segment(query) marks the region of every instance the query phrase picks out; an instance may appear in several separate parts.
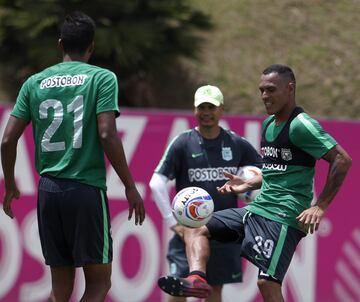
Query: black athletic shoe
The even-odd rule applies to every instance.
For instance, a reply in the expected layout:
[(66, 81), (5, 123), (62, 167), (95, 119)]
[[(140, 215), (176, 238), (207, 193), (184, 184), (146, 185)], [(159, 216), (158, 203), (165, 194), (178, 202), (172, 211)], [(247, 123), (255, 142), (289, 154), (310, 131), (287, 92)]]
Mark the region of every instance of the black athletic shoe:
[(180, 278), (172, 276), (168, 276), (159, 278), (158, 282), (158, 286), (164, 291), (170, 295), (174, 296), (183, 297), (189, 297), (206, 298), (210, 296), (212, 289), (205, 279), (197, 275), (191, 275), (186, 278)]

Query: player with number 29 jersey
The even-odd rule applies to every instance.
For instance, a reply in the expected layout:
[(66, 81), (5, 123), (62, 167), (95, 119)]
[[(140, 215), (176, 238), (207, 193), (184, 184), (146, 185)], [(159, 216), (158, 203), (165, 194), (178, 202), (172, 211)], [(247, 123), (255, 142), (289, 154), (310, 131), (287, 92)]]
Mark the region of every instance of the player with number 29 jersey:
[(78, 61), (61, 62), (32, 76), (25, 82), (20, 91), (14, 108), (11, 115), (33, 123), (33, 129), (35, 145), (35, 162), (37, 171), (41, 175), (45, 174), (59, 178), (72, 179), (82, 183), (106, 189), (105, 172), (105, 164), (103, 152), (97, 133), (97, 120), (93, 118), (95, 113), (114, 111), (119, 115), (119, 110), (117, 102), (118, 93), (117, 80), (115, 74), (106, 69)]

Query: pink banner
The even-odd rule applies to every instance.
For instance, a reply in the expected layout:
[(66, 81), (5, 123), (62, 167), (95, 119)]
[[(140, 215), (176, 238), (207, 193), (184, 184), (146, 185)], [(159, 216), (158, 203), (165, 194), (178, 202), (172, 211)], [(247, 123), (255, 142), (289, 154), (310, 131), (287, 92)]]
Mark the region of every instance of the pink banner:
[[(121, 117), (117, 121), (117, 127), (123, 141), (127, 158), (138, 187), (146, 203), (147, 217), (142, 228), (127, 221), (127, 206), (123, 187), (110, 165), (107, 171), (108, 194), (110, 202), (114, 251), (112, 286), (106, 301), (139, 301), (154, 302), (165, 301), (165, 297), (156, 285), (158, 277), (167, 273), (167, 264), (165, 258), (167, 243), (170, 233), (165, 226), (152, 198), (148, 182), (169, 141), (180, 132), (196, 124), (191, 112), (179, 112), (123, 110)], [(284, 283), (284, 294), (287, 301), (301, 301), (305, 302), (320, 301), (360, 301), (360, 227), (357, 216), (360, 206), (355, 198), (355, 174), (359, 169), (360, 143), (352, 134), (360, 133), (360, 123), (354, 122), (321, 120), (321, 123), (353, 157), (353, 166), (344, 185), (326, 214), (317, 235), (307, 236), (298, 247)], [(31, 127), (27, 127), (25, 136), (19, 142), (16, 175), (19, 188), (22, 193), (21, 198), (13, 203), (16, 217), (12, 221), (0, 211), (0, 301), (46, 301), (51, 287), (49, 268), (44, 265), (38, 234), (36, 218), (36, 191), (38, 176), (34, 168), (33, 159), (34, 153)], [(261, 301), (256, 285), (257, 269), (244, 260), (244, 282), (236, 285), (225, 285), (223, 301), (256, 301)], [(244, 136), (258, 149), (259, 145), (262, 117), (238, 116), (226, 115), (222, 121), (223, 125)], [(317, 165), (315, 191), (318, 195), (324, 183), (327, 171), (327, 164), (320, 161)], [(82, 272), (78, 270), (72, 301), (78, 301), (84, 289)], [(0, 108), (0, 134), (4, 131), (10, 108)], [(4, 189), (3, 178), (1, 174), (1, 195)]]

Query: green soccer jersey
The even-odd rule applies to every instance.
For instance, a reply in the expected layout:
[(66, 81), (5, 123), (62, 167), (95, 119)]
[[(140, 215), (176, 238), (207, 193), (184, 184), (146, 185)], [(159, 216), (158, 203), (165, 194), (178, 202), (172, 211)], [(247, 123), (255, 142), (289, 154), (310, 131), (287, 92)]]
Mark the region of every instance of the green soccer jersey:
[(55, 177), (75, 180), (87, 184), (106, 189), (104, 152), (99, 139), (97, 127), (97, 114), (113, 110), (118, 116), (119, 110), (117, 101), (118, 97), (118, 86), (115, 74), (105, 69), (81, 62), (72, 61), (70, 62), (63, 62), (48, 68), (39, 73), (32, 76), (23, 84), (11, 115), (32, 123), (35, 146), (35, 163), (37, 171), (41, 175), (47, 174)]
[(263, 122), (263, 135), (261, 152), (264, 160), (262, 171), (263, 177), (261, 192), (254, 201), (246, 207), (249, 211), (265, 217), (282, 223), (300, 229), (296, 218), (301, 212), (310, 207), (311, 202), (313, 198), (313, 184), (315, 160), (319, 159), (337, 144), (335, 140), (327, 133), (323, 129), (318, 122), (305, 113), (295, 114), (289, 121), (276, 126), (272, 115)]

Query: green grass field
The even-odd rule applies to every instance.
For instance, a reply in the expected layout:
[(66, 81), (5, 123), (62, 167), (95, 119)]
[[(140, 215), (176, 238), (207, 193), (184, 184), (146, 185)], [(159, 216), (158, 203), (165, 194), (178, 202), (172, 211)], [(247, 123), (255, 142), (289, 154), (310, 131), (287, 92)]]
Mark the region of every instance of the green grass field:
[(227, 111), (231, 113), (265, 114), (257, 87), (259, 76), (264, 68), (273, 63), (282, 63), (290, 65), (294, 69), (297, 79), (297, 102), (313, 115), (318, 117), (345, 118), (355, 119), (360, 118), (360, 99), (357, 94), (360, 83), (360, 31), (357, 19), (360, 14), (360, 0), (333, 0), (295, 1), (276, 0), (272, 1), (258, 0), (190, 0), (195, 6), (212, 16), (215, 27), (211, 33), (205, 35), (206, 41), (202, 49), (201, 62), (185, 62), (187, 67), (200, 84), (206, 82), (220, 86), (224, 93)]

